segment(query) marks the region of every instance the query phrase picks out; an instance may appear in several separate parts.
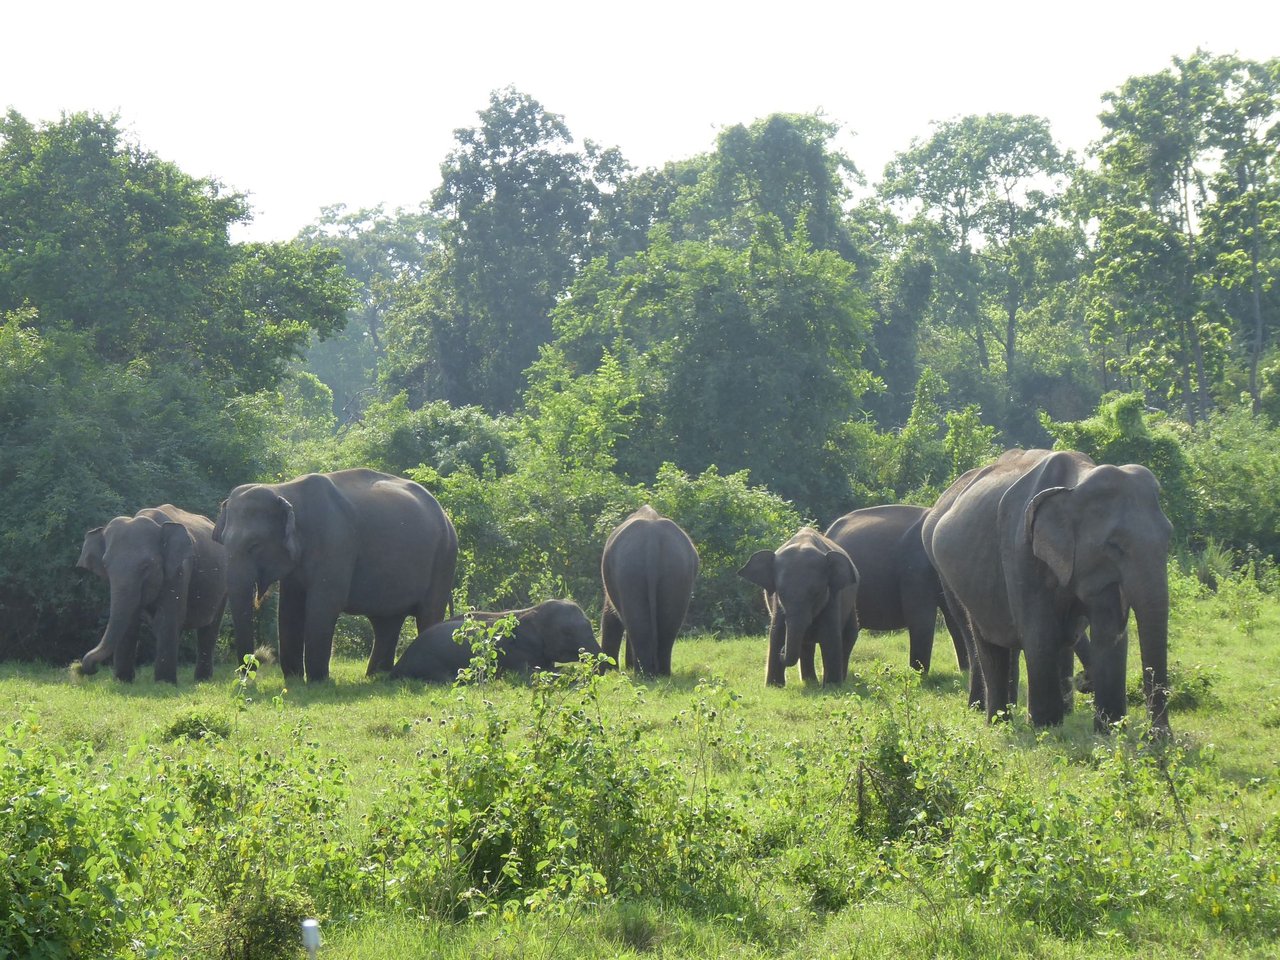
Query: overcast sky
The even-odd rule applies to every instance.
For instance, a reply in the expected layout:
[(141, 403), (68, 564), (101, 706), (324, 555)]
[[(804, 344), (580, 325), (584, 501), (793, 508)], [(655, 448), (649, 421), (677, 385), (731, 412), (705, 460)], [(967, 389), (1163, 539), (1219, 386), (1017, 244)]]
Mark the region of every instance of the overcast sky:
[(1280, 2), (1261, 0), (892, 3), (736, 2), (478, 2), (401, 4), (378, 0), (345, 3), (220, 0), (209, 2), (120, 3), (12, 0), (1, 5), (0, 104), (39, 122), (84, 109), (114, 114), (141, 145), (194, 175), (211, 176), (250, 195), (256, 218), (236, 239), (286, 239), (317, 217), (322, 206), (413, 206), (430, 195), (457, 127), (473, 125), (491, 90), (512, 84), (563, 117), (575, 136), (618, 147), (635, 166), (650, 166), (709, 150), (719, 128), (778, 112), (821, 112), (845, 128), (839, 144), (873, 181), (895, 152), (928, 133), (930, 122), (976, 112), (1034, 113), (1047, 117), (1060, 144), (1079, 151), (1098, 135), (1099, 97), (1131, 75), (1157, 71), (1197, 48), (1261, 59), (1280, 55)]

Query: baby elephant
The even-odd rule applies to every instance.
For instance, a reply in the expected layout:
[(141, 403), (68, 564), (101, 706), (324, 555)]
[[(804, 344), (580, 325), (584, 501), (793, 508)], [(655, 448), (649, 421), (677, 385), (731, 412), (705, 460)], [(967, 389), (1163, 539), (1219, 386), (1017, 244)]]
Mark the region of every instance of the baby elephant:
[[(469, 617), (486, 625), (508, 616), (514, 616), (518, 622), (513, 635), (498, 641), (498, 671), (531, 672), (535, 669), (550, 669), (557, 663), (577, 661), (582, 650), (595, 655), (601, 652), (589, 621), (577, 603), (563, 600), (550, 600), (522, 610), (490, 612), (475, 611)], [(468, 646), (455, 641), (454, 634), (464, 622), (464, 618), (456, 618), (435, 625), (420, 633), (395, 664), (391, 674), (392, 678), (414, 678), (431, 682), (453, 682), (459, 670), (468, 666), (473, 655)]]
[(99, 643), (81, 658), (83, 672), (93, 674), (101, 663), (113, 658), (116, 678), (126, 682), (134, 680), (138, 628), (141, 621), (149, 622), (156, 639), (155, 680), (176, 683), (179, 631), (194, 630), (197, 636), (196, 681), (212, 678), (213, 654), (226, 600), (226, 559), (224, 547), (212, 539), (213, 521), (165, 503), (159, 507), (142, 509), (133, 517), (118, 517), (86, 534), (77, 566), (106, 580), (110, 588), (110, 619)]

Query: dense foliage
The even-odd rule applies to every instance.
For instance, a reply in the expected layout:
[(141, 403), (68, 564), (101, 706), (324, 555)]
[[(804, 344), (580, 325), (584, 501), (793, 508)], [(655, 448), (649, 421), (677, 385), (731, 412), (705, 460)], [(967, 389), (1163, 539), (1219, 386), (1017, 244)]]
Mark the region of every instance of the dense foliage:
[(415, 209), (327, 210), (291, 244), (232, 243), (228, 228), (248, 218), (245, 198), (187, 174), (122, 135), (116, 118), (75, 113), (42, 125), (10, 112), (0, 128), (0, 296), (6, 351), (0, 375), (5, 532), (0, 542), (0, 651), (63, 658), (84, 648), (101, 616), (102, 592), (69, 571), (81, 533), (111, 516), (166, 500), (209, 513), (234, 483), (361, 464), (420, 478), (446, 503), (464, 537), (458, 602), (497, 607), (565, 591), (595, 608), (599, 546), (612, 525), (642, 501), (653, 501), (691, 529), (706, 556), (693, 622), (744, 629), (756, 602), (732, 576), (743, 551), (858, 507), (889, 501), (929, 502), (958, 474), (1010, 445), (1075, 446), (1102, 460), (1138, 460), (1155, 469), (1182, 545), (1223, 550), (1240, 562), (1275, 554), (1280, 498), (1269, 478), (1277, 376), (1275, 279), (1280, 237), (1280, 65), (1200, 52), (1102, 95), (1103, 133), (1086, 165), (1060, 148), (1043, 117), (984, 114), (948, 119), (905, 147), (856, 203), (863, 174), (840, 145), (839, 126), (818, 115), (780, 114), (723, 128), (708, 153), (637, 172), (618, 151), (575, 139), (563, 119), (517, 88), (496, 90), (441, 165), (441, 186)]

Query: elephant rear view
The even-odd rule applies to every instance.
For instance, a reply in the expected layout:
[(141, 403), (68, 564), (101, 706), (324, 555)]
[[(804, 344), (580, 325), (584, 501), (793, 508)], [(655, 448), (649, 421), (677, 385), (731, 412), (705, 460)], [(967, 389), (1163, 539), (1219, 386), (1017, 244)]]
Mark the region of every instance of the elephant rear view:
[(617, 660), (625, 631), (627, 642), (627, 665), (644, 674), (670, 676), (672, 646), (687, 613), (700, 563), (696, 549), (683, 528), (645, 504), (615, 528), (606, 541), (602, 559), (602, 576), (605, 598), (601, 621), (602, 651)]
[(414, 615), (420, 633), (443, 619), (452, 593), (458, 546), (454, 527), (431, 493), (412, 481), (366, 469), (353, 469), (324, 474), (309, 474), (284, 483), (241, 485), (225, 501), (213, 536), (228, 549), (228, 591), (239, 657), (254, 649), (253, 609), (270, 585), (279, 581), (279, 654), (283, 673), (313, 681), (327, 679), (335, 624), (340, 613), (364, 615), (372, 622), (375, 636), (368, 667), (369, 676), (391, 669), (401, 628), (407, 616)]

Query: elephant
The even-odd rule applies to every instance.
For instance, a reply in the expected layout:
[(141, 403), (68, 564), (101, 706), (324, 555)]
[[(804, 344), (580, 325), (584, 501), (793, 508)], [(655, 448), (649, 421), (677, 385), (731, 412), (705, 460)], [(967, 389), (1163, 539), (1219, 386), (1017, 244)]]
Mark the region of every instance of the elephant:
[(686, 532), (676, 523), (646, 504), (637, 509), (610, 533), (603, 550), (601, 566), (604, 596), (601, 624), (601, 646), (605, 654), (617, 661), (624, 633), (627, 640), (627, 667), (652, 676), (670, 676), (672, 647), (687, 614), (699, 568), (698, 552)]
[(802, 678), (807, 682), (815, 681), (814, 648), (820, 647), (823, 657), (823, 686), (842, 684), (858, 629), (856, 605), (859, 588), (859, 572), (847, 552), (837, 543), (812, 527), (803, 527), (776, 551), (758, 550), (739, 571), (740, 576), (762, 588), (771, 620), (766, 665), (766, 684), (785, 686), (785, 668), (800, 663)]
[(391, 670), (402, 625), (412, 614), (420, 632), (443, 620), (451, 598), (458, 548), (454, 527), (434, 497), (416, 482), (363, 468), (307, 475), (282, 483), (237, 486), (223, 504), (213, 538), (227, 547), (228, 592), (239, 658), (254, 649), (253, 609), (273, 583), (279, 581), (279, 659), (285, 677), (304, 676), (309, 683), (328, 679), (334, 629), (340, 613), (365, 615), (373, 624), (374, 640), (367, 671), (370, 676)]
[(886, 630), (908, 629), (910, 667), (925, 674), (930, 668), (938, 608), (942, 609), (961, 670), (968, 670), (969, 660), (961, 626), (945, 604), (940, 581), (924, 549), (920, 531), (930, 509), (918, 506), (891, 504), (852, 511), (833, 522), (824, 535), (843, 549), (854, 562), (859, 578), (856, 602), (857, 629)]
[(121, 516), (86, 533), (77, 566), (106, 580), (110, 588), (109, 622), (98, 644), (80, 659), (82, 673), (93, 674), (101, 663), (113, 657), (116, 678), (129, 683), (134, 679), (139, 621), (144, 619), (149, 622), (156, 639), (155, 680), (176, 683), (178, 637), (182, 630), (196, 630), (197, 643), (196, 681), (212, 678), (213, 654), (226, 602), (226, 552), (213, 538), (214, 523), (208, 518), (165, 504), (140, 510), (134, 517)]
[(563, 600), (548, 600), (531, 607), (514, 611), (472, 612), (465, 618), (455, 618), (436, 624), (418, 635), (396, 662), (391, 672), (391, 678), (414, 678), (431, 682), (451, 682), (472, 660), (472, 651), (457, 640), (453, 634), (469, 619), (488, 625), (508, 616), (515, 616), (516, 626), (513, 635), (497, 641), (499, 672), (516, 671), (529, 674), (536, 669), (552, 669), (556, 663), (575, 662), (581, 652), (600, 653), (590, 621), (575, 602)]
[(989, 718), (1015, 702), (1011, 673), (1019, 648), (1027, 663), (1027, 704), (1033, 725), (1060, 725), (1066, 710), (1073, 650), (1087, 626), (1088, 677), (1094, 693), (1096, 729), (1103, 732), (1126, 714), (1125, 680), (1130, 610), (1136, 617), (1143, 668), (1144, 691), (1154, 730), (1167, 733), (1168, 553), (1172, 527), (1159, 505), (1159, 484), (1144, 465), (1099, 465), (1078, 451), (1009, 450), (992, 464), (966, 473), (939, 498), (922, 529), (922, 540), (949, 594), (966, 616), (983, 682), (981, 696)]

